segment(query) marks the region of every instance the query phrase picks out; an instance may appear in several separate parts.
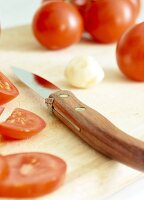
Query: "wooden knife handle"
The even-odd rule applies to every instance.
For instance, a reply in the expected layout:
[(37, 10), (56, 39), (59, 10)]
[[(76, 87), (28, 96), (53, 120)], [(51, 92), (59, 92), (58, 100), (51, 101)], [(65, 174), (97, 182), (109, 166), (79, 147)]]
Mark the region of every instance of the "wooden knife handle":
[(48, 104), (51, 103), (53, 112), (57, 117), (71, 129), (81, 138), (92, 147), (96, 150), (109, 157), (129, 166), (138, 170), (144, 171), (144, 142), (137, 139), (128, 135), (122, 131), (114, 125), (107, 119), (99, 113), (81, 102), (69, 91), (61, 90), (50, 95), (50, 96), (47, 100)]

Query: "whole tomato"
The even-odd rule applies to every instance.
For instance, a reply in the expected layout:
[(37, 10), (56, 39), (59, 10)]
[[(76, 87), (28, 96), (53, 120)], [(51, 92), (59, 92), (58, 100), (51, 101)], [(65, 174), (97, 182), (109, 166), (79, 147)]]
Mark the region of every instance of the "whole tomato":
[(136, 15), (134, 13), (134, 9), (132, 9), (132, 4), (130, 4), (129, 0), (94, 0), (89, 3), (89, 4), (85, 14), (85, 27), (87, 31), (88, 31), (95, 41), (103, 43), (109, 43), (116, 42), (124, 31), (129, 27), (134, 24), (136, 19)]
[(38, 41), (44, 46), (52, 50), (64, 48), (80, 41), (83, 30), (83, 23), (82, 18), (78, 11), (77, 10), (72, 4), (61, 1), (49, 1), (48, 3), (44, 3), (39, 9), (36, 13), (33, 19), (33, 23), (32, 25), (34, 34)]
[(143, 22), (136, 25), (124, 33), (121, 37), (117, 45), (116, 52), (116, 56), (118, 65), (121, 71), (129, 78), (136, 81), (144, 81), (144, 22)]

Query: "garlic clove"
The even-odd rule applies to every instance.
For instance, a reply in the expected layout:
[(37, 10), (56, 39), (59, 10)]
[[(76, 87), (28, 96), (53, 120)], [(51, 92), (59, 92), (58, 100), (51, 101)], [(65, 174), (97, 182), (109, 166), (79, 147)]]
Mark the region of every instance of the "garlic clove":
[(65, 76), (68, 81), (71, 85), (76, 87), (79, 88), (88, 88), (95, 85), (96, 84), (103, 80), (104, 76), (104, 72), (103, 70), (95, 59), (94, 57), (90, 56), (78, 56), (80, 57), (75, 57), (70, 61), (65, 70)]

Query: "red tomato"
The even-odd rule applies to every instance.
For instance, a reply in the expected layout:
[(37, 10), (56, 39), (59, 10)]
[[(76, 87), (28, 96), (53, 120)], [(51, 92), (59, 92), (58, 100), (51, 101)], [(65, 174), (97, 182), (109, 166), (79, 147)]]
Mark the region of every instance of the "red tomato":
[(129, 78), (136, 81), (144, 81), (144, 38), (144, 22), (141, 23), (136, 25), (123, 34), (118, 43), (117, 46), (116, 52), (117, 60), (118, 65), (122, 72)]
[(16, 97), (19, 93), (17, 89), (10, 81), (1, 71), (0, 74), (0, 105), (4, 104), (10, 101)]
[(84, 18), (85, 14), (88, 4), (89, 2), (90, 4), (91, 0), (71, 0), (71, 3), (76, 6), (82, 17)]
[(4, 157), (0, 155), (0, 181), (4, 179), (4, 177), (5, 179), (7, 175), (8, 177), (8, 173), (9, 169), (8, 171), (8, 166), (6, 161)]
[(72, 4), (64, 2), (49, 2), (43, 4), (36, 13), (33, 20), (33, 28), (34, 34), (38, 41), (44, 46), (52, 50), (64, 48), (73, 44), (80, 41), (83, 29), (83, 23), (82, 18), (77, 10)]
[(9, 168), (9, 173), (7, 177), (7, 178), (0, 182), (0, 197), (7, 197), (20, 198), (35, 197), (49, 193), (58, 188), (63, 182), (65, 176), (66, 170), (66, 163), (61, 159), (53, 155), (48, 154), (44, 153), (23, 153), (19, 154), (16, 154), (5, 156), (5, 158), (8, 164)]
[(29, 111), (23, 109), (17, 108), (12, 112), (12, 113), (10, 117), (4, 122), (0, 124), (0, 134), (1, 134), (8, 137), (16, 139), (24, 139), (34, 135), (41, 131), (46, 125), (43, 119), (41, 118), (37, 115)]
[(85, 25), (86, 29), (91, 35), (95, 41), (103, 43), (111, 43), (117, 41), (123, 32), (135, 22), (136, 17), (133, 10), (131, 5), (125, 0), (94, 0), (93, 3), (90, 3), (86, 11), (85, 18)]

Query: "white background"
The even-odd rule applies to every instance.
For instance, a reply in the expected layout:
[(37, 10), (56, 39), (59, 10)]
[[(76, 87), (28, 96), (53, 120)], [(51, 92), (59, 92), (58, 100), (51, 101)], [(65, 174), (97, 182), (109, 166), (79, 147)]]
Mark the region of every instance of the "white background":
[[(33, 15), (35, 11), (39, 5), (40, 4), (40, 0), (0, 0), (0, 19), (2, 28), (11, 27), (18, 25), (22, 25), (24, 24), (31, 23)], [(144, 178), (142, 178), (142, 179), (131, 185), (127, 187), (121, 191), (117, 193), (107, 200), (144, 200)], [(142, 0), (143, 2), (143, 3), (140, 15), (138, 21), (144, 21), (144, 4), (144, 0)]]

